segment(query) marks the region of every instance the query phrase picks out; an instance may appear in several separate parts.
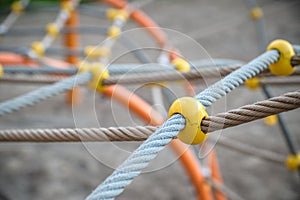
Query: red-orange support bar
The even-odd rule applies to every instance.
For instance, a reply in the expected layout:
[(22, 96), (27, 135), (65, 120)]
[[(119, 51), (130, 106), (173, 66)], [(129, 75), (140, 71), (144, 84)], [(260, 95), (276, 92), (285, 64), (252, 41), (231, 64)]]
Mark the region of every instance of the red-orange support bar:
[[(79, 45), (79, 36), (77, 32), (72, 32), (74, 31), (70, 32), (69, 32), (64, 35), (64, 44), (67, 49), (72, 50), (77, 50)], [(67, 92), (66, 100), (68, 104), (72, 105), (73, 104), (79, 104), (81, 100), (80, 91), (79, 87), (77, 87)], [(79, 15), (76, 10), (72, 10), (69, 19), (67, 20), (65, 25), (66, 25), (67, 28), (75, 28), (78, 26), (79, 22)], [(65, 58), (66, 62), (67, 62), (74, 65), (77, 64), (79, 59), (78, 56), (74, 55), (67, 55)], [(73, 1), (71, 0), (66, 0), (67, 1)], [(64, 0), (62, 0), (62, 1), (66, 1)]]

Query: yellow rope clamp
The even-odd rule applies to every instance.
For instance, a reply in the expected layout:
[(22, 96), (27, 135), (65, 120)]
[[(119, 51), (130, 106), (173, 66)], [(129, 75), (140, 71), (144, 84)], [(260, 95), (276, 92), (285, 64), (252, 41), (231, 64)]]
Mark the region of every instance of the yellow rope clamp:
[(129, 18), (129, 14), (126, 10), (122, 9), (108, 9), (106, 13), (106, 17), (110, 20), (120, 19), (124, 21), (125, 21)]
[(0, 77), (2, 77), (4, 73), (3, 67), (1, 63), (0, 65)]
[(172, 60), (172, 65), (174, 65), (176, 69), (177, 70), (181, 72), (186, 72), (190, 71), (190, 64), (188, 62), (181, 58), (176, 58)]
[(45, 52), (45, 50), (44, 45), (40, 42), (35, 41), (35, 43), (34, 41), (31, 45), (31, 48), (37, 55), (41, 57), (44, 56)]
[(46, 30), (47, 34), (51, 35), (53, 37), (57, 37), (59, 33), (59, 29), (57, 24), (54, 23), (50, 23), (46, 26)]
[(22, 1), (17, 1), (13, 3), (11, 7), (12, 11), (16, 13), (21, 14), (24, 10), (24, 8), (21, 2)]
[(252, 9), (251, 8), (250, 15), (253, 20), (257, 20), (263, 17), (263, 12), (261, 8), (257, 7)]
[(87, 72), (91, 72), (93, 76), (92, 80), (88, 83), (88, 86), (97, 91), (103, 91), (105, 87), (105, 86), (102, 85), (102, 81), (109, 78), (109, 72), (105, 67), (105, 66), (100, 63), (90, 63), (82, 61), (83, 62), (79, 63), (79, 73)]
[(249, 89), (253, 89), (253, 90), (258, 88), (260, 87), (259, 82), (260, 82), (259, 78), (255, 77), (253, 78), (251, 78), (245, 81), (245, 86), (249, 88)]
[(264, 123), (267, 125), (272, 126), (277, 124), (278, 123), (278, 119), (277, 115), (271, 115), (265, 118), (264, 119)]
[(295, 69), (294, 68), (291, 64), (291, 60), (292, 58), (295, 54), (294, 50), (291, 44), (288, 42), (284, 40), (278, 39), (279, 40), (275, 40), (271, 43), (269, 45), (267, 48), (268, 51), (271, 50), (275, 49), (276, 50), (280, 53), (280, 57), (278, 61), (277, 62), (270, 65), (269, 68), (272, 74), (279, 76), (287, 76), (293, 73)]
[(74, 9), (74, 8), (71, 2), (67, 1), (62, 1), (61, 4), (61, 9), (65, 11), (65, 12), (69, 12), (69, 13), (73, 11)]
[(289, 155), (286, 160), (285, 164), (288, 169), (292, 171), (297, 171), (300, 166), (300, 153), (296, 154), (298, 155)]
[(107, 35), (108, 37), (116, 39), (117, 38), (118, 38), (121, 32), (121, 29), (119, 27), (115, 26), (112, 26), (108, 28)]
[(110, 49), (109, 49), (105, 47), (90, 46), (86, 46), (88, 47), (85, 47), (84, 52), (86, 57), (90, 59), (96, 59), (102, 57), (108, 57), (112, 54), (111, 53)]
[(186, 125), (184, 129), (179, 133), (177, 137), (183, 142), (187, 144), (191, 144), (193, 145), (202, 143), (206, 138), (207, 134), (203, 133), (201, 129), (201, 122), (203, 118), (208, 117), (208, 115), (204, 107), (197, 99), (190, 97), (182, 97), (173, 102), (169, 110), (168, 116), (170, 117), (175, 114), (180, 114), (184, 117), (186, 121)]

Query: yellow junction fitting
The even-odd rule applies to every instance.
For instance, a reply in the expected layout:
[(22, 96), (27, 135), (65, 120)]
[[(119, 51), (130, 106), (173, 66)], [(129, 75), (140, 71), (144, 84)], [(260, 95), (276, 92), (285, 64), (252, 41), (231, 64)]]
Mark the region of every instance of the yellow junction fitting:
[(70, 13), (71, 12), (75, 9), (74, 8), (71, 2), (69, 1), (64, 0), (64, 1), (61, 2), (61, 9), (65, 11)]
[(19, 14), (23, 12), (24, 10), (24, 8), (21, 2), (22, 1), (17, 1), (13, 3), (11, 7), (12, 11)]
[(125, 21), (129, 18), (129, 14), (126, 10), (122, 9), (116, 9), (110, 8), (112, 9), (108, 9), (106, 13), (106, 17), (110, 20), (114, 20), (118, 18), (124, 21)]
[(208, 115), (204, 107), (197, 99), (190, 97), (182, 97), (173, 102), (169, 110), (168, 116), (170, 117), (175, 114), (180, 114), (185, 118), (186, 122), (185, 128), (182, 131), (181, 130), (177, 136), (181, 141), (187, 144), (191, 144), (193, 145), (202, 143), (206, 138), (207, 136), (208, 135), (201, 131), (201, 122), (203, 118), (208, 117)]
[(118, 38), (121, 32), (121, 29), (119, 27), (115, 26), (112, 26), (108, 28), (107, 35), (108, 37), (115, 38), (115, 39)]
[(251, 8), (250, 15), (253, 20), (257, 20), (263, 17), (263, 11), (260, 7), (256, 7), (252, 9)]
[(249, 88), (250, 89), (254, 89), (252, 90), (259, 88), (260, 86), (259, 82), (260, 84), (260, 79), (256, 77), (253, 78), (251, 78), (245, 81), (245, 86)]
[(272, 74), (279, 76), (287, 76), (293, 73), (295, 69), (291, 64), (291, 60), (292, 58), (295, 54), (294, 50), (292, 46), (288, 41), (279, 39), (272, 42), (271, 42), (267, 48), (268, 52), (270, 50), (277, 50), (280, 54), (279, 60), (276, 62), (270, 65), (269, 68)]
[(83, 61), (79, 63), (79, 73), (87, 72), (91, 72), (93, 76), (92, 80), (88, 83), (88, 86), (97, 91), (103, 91), (106, 86), (104, 86), (102, 85), (102, 81), (109, 78), (109, 72), (102, 63), (90, 63)]
[(35, 41), (35, 43), (34, 41), (31, 45), (31, 48), (37, 55), (41, 57), (44, 56), (45, 52), (45, 50), (44, 45), (40, 42)]
[(264, 117), (264, 122), (266, 125), (273, 126), (277, 124), (278, 123), (278, 119), (277, 115), (271, 115), (269, 116), (265, 118)]
[(86, 46), (88, 47), (85, 47), (84, 52), (86, 57), (90, 59), (96, 59), (102, 57), (108, 57), (112, 54), (111, 53), (110, 49), (109, 49), (105, 47), (90, 46)]
[(4, 73), (3, 67), (1, 63), (0, 65), (0, 77), (2, 77)]
[(300, 152), (296, 155), (289, 155), (286, 160), (285, 164), (288, 169), (292, 171), (297, 171), (300, 166)]
[(186, 61), (184, 59), (180, 58), (176, 57), (178, 58), (173, 59), (172, 61), (172, 65), (174, 65), (176, 69), (177, 70), (181, 72), (186, 72), (190, 71), (190, 64)]
[(51, 35), (53, 37), (57, 37), (59, 33), (59, 29), (57, 24), (54, 23), (50, 23), (46, 26), (46, 30), (47, 34)]

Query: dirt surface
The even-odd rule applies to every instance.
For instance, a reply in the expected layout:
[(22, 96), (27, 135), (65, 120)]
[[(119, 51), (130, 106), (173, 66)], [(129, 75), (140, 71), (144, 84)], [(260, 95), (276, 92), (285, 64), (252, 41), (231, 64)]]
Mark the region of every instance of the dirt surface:
[[(141, 143), (135, 142), (128, 143), (67, 143), (62, 144), (4, 143), (0, 144), (0, 193), (10, 199), (34, 200), (39, 199), (48, 200), (53, 199), (78, 200), (83, 199), (117, 167)], [(168, 30), (171, 40), (187, 59), (194, 60), (213, 58), (227, 58), (248, 61), (259, 55), (259, 45), (254, 24), (249, 17), (249, 11), (242, 0), (208, 1), (210, 0), (192, 1), (166, 0), (150, 2), (141, 8), (159, 24)], [(64, 103), (65, 95), (60, 95), (33, 106), (0, 118), (0, 129), (87, 127), (98, 127), (143, 125), (143, 122), (118, 103), (94, 93), (88, 89), (82, 89), (83, 103), (73, 108)], [(242, 154), (222, 147), (217, 144), (216, 147), (225, 185), (245, 199), (300, 199), (300, 181), (297, 174), (290, 172), (282, 165), (277, 165), (252, 156)], [(162, 151), (141, 176), (137, 177), (118, 199), (195, 199), (195, 192), (187, 176), (171, 150), (167, 148)], [(264, 21), (266, 28), (268, 41), (278, 38), (284, 38), (295, 44), (300, 44), (300, 35), (299, 14), (300, 2), (296, 0), (292, 1), (257, 0), (259, 4), (264, 10)], [(287, 155), (289, 151), (277, 126), (265, 126), (261, 120), (223, 131), (221, 137), (230, 137), (254, 146)], [(210, 113), (217, 113), (261, 100), (265, 98), (260, 90), (252, 91), (242, 87), (235, 90), (222, 100), (218, 102), (210, 109)], [(49, 22), (55, 19), (57, 11), (43, 8), (41, 11), (34, 9), (22, 16), (16, 24), (15, 28), (43, 27)], [(4, 101), (33, 90), (40, 86), (34, 86), (0, 83), (0, 100)], [(283, 117), (298, 148), (300, 144), (299, 117), (299, 109), (284, 114)], [(136, 25), (131, 23), (124, 29), (129, 30), (125, 35), (132, 38), (142, 47), (155, 47), (155, 44), (143, 30), (132, 30)], [(29, 45), (33, 41), (42, 38), (33, 34), (26, 37), (7, 36), (0, 42), (0, 47)], [(124, 46), (118, 44), (114, 49), (115, 63), (138, 63), (131, 54), (118, 58), (125, 50)], [(93, 16), (82, 14), (81, 23), (86, 26), (106, 26), (110, 23)], [(150, 87), (129, 86), (130, 89), (135, 91), (150, 103), (153, 103)], [(101, 43), (103, 36), (89, 34), (81, 37), (81, 46)], [(269, 87), (273, 94), (278, 95), (298, 89), (298, 86)], [(184, 95), (184, 87), (172, 84), (169, 88), (179, 96)], [(104, 7), (99, 4), (87, 4), (86, 9), (96, 10)], [(152, 59), (157, 55), (157, 51), (148, 51)], [(197, 93), (207, 86), (206, 85), (198, 85)], [(59, 37), (54, 46), (59, 47), (61, 39)]]

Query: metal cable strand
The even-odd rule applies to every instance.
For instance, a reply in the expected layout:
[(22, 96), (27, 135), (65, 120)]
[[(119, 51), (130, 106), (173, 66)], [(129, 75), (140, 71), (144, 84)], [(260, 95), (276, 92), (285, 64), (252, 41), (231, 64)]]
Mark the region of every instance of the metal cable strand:
[(64, 79), (66, 79), (66, 76), (62, 76), (44, 75), (38, 75), (16, 74), (5, 74), (1, 77), (0, 78), (0, 82), (19, 83), (38, 84), (51, 84), (56, 82), (61, 81)]
[(99, 128), (82, 128), (70, 129), (72, 128), (64, 129), (36, 129), (14, 130), (0, 130), (0, 141), (3, 142), (75, 142), (84, 141), (88, 142), (95, 141), (142, 141), (147, 139), (153, 132), (157, 130), (157, 127), (151, 126), (139, 126), (135, 127), (121, 127)]
[(208, 107), (217, 100), (224, 96), (235, 88), (239, 86), (244, 83), (247, 79), (251, 78), (257, 75), (261, 72), (267, 69), (270, 64), (276, 62), (279, 58), (279, 52), (275, 50), (270, 51), (266, 52), (252, 61), (233, 72), (220, 81), (208, 88), (195, 97), (197, 99), (202, 103), (204, 107)]
[(139, 73), (124, 75), (117, 75), (105, 80), (103, 80), (103, 85), (125, 84), (133, 84), (150, 83), (154, 82), (175, 81), (185, 79), (191, 80), (204, 78), (219, 77), (224, 76), (239, 68), (238, 66), (229, 66), (231, 67), (217, 68), (209, 68), (205, 69), (192, 70), (188, 72), (183, 72), (183, 73), (176, 71), (165, 71), (164, 73), (160, 72), (155, 72), (148, 74), (143, 73)]
[(167, 121), (137, 149), (130, 155), (128, 159), (115, 170), (110, 176), (89, 195), (86, 199), (87, 200), (112, 199), (118, 195), (123, 191), (125, 187), (131, 183), (134, 177), (138, 176), (141, 172), (141, 170), (147, 166), (149, 162), (157, 156), (158, 152), (162, 150), (173, 138), (175, 138), (179, 131), (185, 127), (185, 120), (180, 114), (174, 115)]
[(7, 101), (2, 103), (0, 103), (0, 116), (11, 113), (25, 107), (34, 105), (35, 104), (50, 97), (54, 96), (61, 93), (71, 89), (76, 86), (84, 84), (88, 82), (92, 78), (92, 74), (90, 73), (82, 73), (63, 80), (62, 81), (49, 86), (42, 87), (36, 90), (26, 94)]
[(216, 116), (210, 116), (202, 121), (201, 127), (202, 131), (206, 133), (239, 125), (248, 122), (266, 117), (270, 115), (278, 114), (279, 113), (298, 108), (300, 107), (300, 91), (293, 92), (287, 93), (286, 94), (256, 103), (251, 105), (247, 105), (230, 111), (229, 112), (217, 114)]

